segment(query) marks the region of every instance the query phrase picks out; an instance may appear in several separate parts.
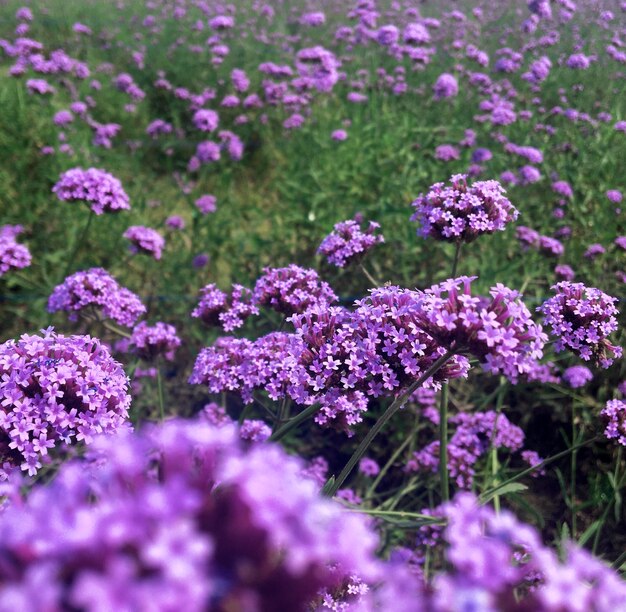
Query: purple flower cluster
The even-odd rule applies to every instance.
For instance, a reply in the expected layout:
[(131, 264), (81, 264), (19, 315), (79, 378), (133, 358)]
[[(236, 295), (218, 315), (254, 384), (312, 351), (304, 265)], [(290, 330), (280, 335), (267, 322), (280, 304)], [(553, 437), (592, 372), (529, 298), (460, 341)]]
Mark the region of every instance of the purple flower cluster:
[(152, 326), (148, 325), (144, 320), (134, 327), (130, 340), (130, 349), (144, 360), (151, 361), (162, 355), (171, 362), (174, 358), (176, 350), (181, 344), (181, 341), (176, 332), (174, 326), (162, 322), (158, 322)]
[(433, 286), (424, 292), (419, 301), (418, 325), (444, 347), (469, 354), (479, 359), (484, 369), (491, 373), (501, 373), (515, 383), (521, 375), (530, 374), (543, 354), (543, 347), (547, 339), (540, 326), (532, 322), (531, 313), (521, 300), (518, 292), (499, 284), (491, 288), (489, 297), (476, 297), (471, 295), (471, 283), (477, 277), (458, 277)]
[(317, 252), (325, 256), (329, 263), (341, 268), (362, 257), (375, 245), (384, 242), (384, 236), (374, 234), (381, 227), (378, 223), (371, 221), (364, 232), (356, 220), (348, 220), (336, 224), (332, 232), (326, 236), (320, 245)]
[(10, 340), (0, 345), (0, 480), (13, 465), (33, 475), (42, 467), (42, 461), (48, 460), (48, 450), (60, 445), (83, 441), (89, 444), (97, 434), (114, 432), (127, 423), (130, 398), (128, 391), (128, 380), (120, 364), (113, 359), (106, 348), (97, 339), (86, 336), (62, 337), (49, 328), (40, 336), (24, 334), (18, 341)]
[(53, 482), (35, 489), (26, 501), (8, 507), (0, 516), (0, 557), (7, 560), (0, 568), (0, 608), (28, 609), (34, 600), (49, 609), (160, 609), (180, 607), (186, 610), (304, 610), (322, 589), (334, 592), (353, 573), (368, 581), (378, 580), (380, 563), (373, 558), (377, 539), (363, 519), (320, 497), (314, 482), (301, 476), (302, 464), (276, 446), (242, 443), (233, 426), (216, 429), (200, 422), (173, 421), (138, 434), (100, 439), (90, 454), (91, 463), (74, 461), (63, 466)]
[(218, 289), (215, 284), (210, 284), (201, 289), (199, 302), (196, 308), (192, 311), (191, 316), (200, 319), (206, 324), (212, 326), (221, 326), (225, 331), (229, 332), (242, 326), (248, 317), (259, 314), (252, 291), (241, 285), (234, 284), (230, 295)]
[(480, 235), (505, 229), (507, 224), (517, 219), (519, 213), (505, 196), (505, 191), (497, 181), (479, 181), (469, 186), (465, 175), (453, 175), (449, 186), (439, 183), (434, 184), (426, 195), (420, 195), (412, 204), (416, 211), (410, 219), (421, 224), (417, 234), (425, 237), (430, 236), (439, 240), (458, 242), (471, 242)]
[(593, 373), (585, 366), (577, 365), (579, 366), (573, 366), (565, 370), (562, 375), (563, 380), (572, 388), (581, 388), (593, 379)]
[[(447, 445), (448, 460), (447, 467), (450, 477), (454, 479), (457, 486), (462, 489), (472, 488), (476, 463), (489, 452), (491, 448), (507, 450), (513, 452), (521, 450), (524, 440), (524, 432), (510, 422), (505, 415), (494, 411), (474, 413), (461, 413), (448, 420), (457, 427)], [(412, 458), (407, 465), (407, 470), (412, 471), (424, 470), (436, 472), (439, 465), (439, 441), (434, 441), (419, 451), (414, 453)]]
[(255, 299), (258, 305), (268, 307), (287, 316), (303, 312), (315, 306), (326, 308), (338, 299), (329, 285), (320, 279), (316, 271), (292, 264), (284, 268), (265, 268), (262, 275), (255, 284), (254, 293)]
[(165, 240), (157, 231), (151, 228), (143, 226), (131, 226), (124, 232), (123, 237), (127, 239), (131, 242), (131, 251), (134, 253), (144, 253), (152, 256), (155, 260), (160, 260), (162, 255), (162, 250), (165, 245)]
[(615, 440), (621, 445), (626, 446), (626, 402), (617, 399), (608, 401), (605, 407), (601, 412), (601, 415), (607, 422), (606, 428), (604, 434), (608, 439)]
[(10, 270), (15, 269), (22, 269), (30, 266), (32, 259), (29, 249), (24, 245), (20, 244), (16, 241), (16, 237), (24, 231), (21, 225), (6, 225), (0, 227), (0, 278)]
[(532, 247), (544, 255), (558, 257), (564, 254), (564, 246), (558, 239), (548, 236), (540, 235), (537, 231), (525, 226), (518, 226), (516, 229), (516, 236), (520, 243), (525, 247)]
[(437, 100), (454, 97), (458, 94), (458, 83), (456, 78), (452, 74), (443, 73), (438, 78), (433, 87), (434, 98)]
[(114, 278), (105, 270), (101, 268), (94, 268), (77, 272), (67, 277), (63, 282), (54, 289), (48, 301), (48, 312), (54, 312), (62, 310), (68, 312), (70, 320), (75, 321), (78, 317), (77, 313), (90, 307), (99, 309), (104, 317), (112, 319), (121, 325), (132, 326), (138, 318), (146, 312), (146, 308), (141, 302), (140, 298), (129, 290), (120, 286)]
[(555, 349), (559, 352), (568, 348), (586, 361), (591, 361), (604, 368), (608, 368), (616, 358), (621, 358), (622, 348), (611, 344), (607, 337), (618, 328), (616, 316), (619, 314), (615, 304), (618, 300), (595, 288), (590, 288), (581, 283), (563, 281), (551, 287), (557, 294), (544, 302), (538, 309), (544, 315), (546, 324), (550, 325), (552, 334), (556, 337)]
[(118, 179), (103, 170), (92, 168), (85, 170), (81, 168), (75, 168), (67, 171), (62, 174), (52, 190), (60, 200), (70, 202), (87, 202), (95, 214), (100, 215), (106, 212), (113, 212), (130, 209), (129, 199)]

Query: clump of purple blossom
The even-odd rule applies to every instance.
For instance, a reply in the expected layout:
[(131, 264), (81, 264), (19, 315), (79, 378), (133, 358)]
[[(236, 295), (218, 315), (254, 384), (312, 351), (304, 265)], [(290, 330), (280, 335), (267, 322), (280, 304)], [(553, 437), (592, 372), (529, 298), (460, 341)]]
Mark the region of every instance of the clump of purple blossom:
[(442, 183), (435, 183), (426, 195), (420, 195), (412, 204), (416, 211), (410, 219), (420, 224), (418, 235), (429, 236), (439, 240), (459, 242), (470, 242), (476, 239), (479, 235), (504, 230), (507, 224), (517, 219), (518, 212), (505, 195), (505, 191), (497, 180), (479, 181), (469, 186), (465, 175), (453, 175), (451, 179), (451, 184), (446, 186)]
[(139, 317), (145, 313), (146, 309), (138, 296), (120, 285), (107, 271), (101, 268), (94, 268), (77, 272), (69, 276), (59, 285), (54, 289), (48, 301), (48, 312), (54, 312), (62, 310), (68, 312), (70, 320), (77, 321), (78, 313), (89, 308), (98, 309), (104, 317), (112, 319), (121, 325), (132, 326)]
[(0, 227), (0, 278), (10, 270), (22, 269), (30, 266), (32, 259), (29, 249), (24, 245), (20, 244), (16, 241), (16, 237), (24, 231), (21, 225), (6, 225)]
[(567, 368), (562, 375), (563, 380), (572, 388), (581, 388), (593, 379), (593, 374), (587, 367), (580, 365)]
[(192, 311), (191, 316), (200, 319), (206, 324), (212, 326), (221, 326), (225, 331), (229, 332), (242, 326), (247, 318), (253, 315), (258, 315), (259, 311), (252, 291), (244, 286), (236, 284), (232, 285), (232, 291), (228, 294), (218, 289), (216, 285), (210, 284), (201, 289), (199, 302), (196, 308)]
[(598, 289), (587, 287), (583, 284), (563, 281), (551, 287), (557, 294), (545, 301), (538, 309), (544, 316), (545, 321), (551, 328), (552, 334), (557, 338), (554, 349), (558, 352), (568, 348), (586, 361), (591, 361), (604, 368), (609, 367), (615, 359), (622, 356), (622, 348), (612, 345), (607, 338), (617, 328), (617, 319), (618, 311), (615, 305), (617, 299), (607, 295)]
[(144, 320), (134, 327), (130, 340), (130, 349), (141, 358), (147, 361), (152, 361), (158, 357), (162, 356), (171, 361), (174, 359), (176, 349), (181, 345), (181, 341), (176, 332), (174, 326), (162, 322), (158, 322), (154, 325), (148, 325)]
[(94, 168), (85, 169), (75, 168), (67, 171), (62, 174), (52, 190), (60, 200), (68, 202), (85, 202), (89, 204), (91, 209), (95, 214), (100, 215), (106, 212), (113, 212), (130, 209), (129, 199), (119, 180), (107, 172)]
[(0, 346), (0, 480), (10, 466), (18, 466), (31, 475), (36, 474), (48, 457), (48, 450), (60, 445), (83, 441), (89, 444), (95, 435), (113, 433), (127, 423), (130, 398), (128, 391), (128, 380), (120, 364), (113, 359), (106, 348), (97, 339), (86, 336), (61, 336), (49, 328), (40, 336), (24, 334), (19, 340), (9, 340)]
[(362, 230), (360, 224), (353, 220), (348, 220), (336, 224), (332, 232), (326, 236), (320, 245), (317, 252), (325, 256), (329, 263), (341, 268), (362, 257), (375, 245), (384, 242), (384, 237), (375, 233), (380, 227), (378, 223), (370, 221), (366, 231)]
[(156, 230), (143, 226), (131, 226), (124, 232), (123, 237), (127, 239), (131, 242), (131, 251), (134, 253), (144, 253), (153, 257), (157, 260), (161, 259), (163, 249), (165, 245), (165, 240)]
[(604, 434), (608, 439), (615, 440), (621, 445), (626, 446), (626, 402), (616, 399), (607, 402), (606, 406), (601, 410), (601, 415), (607, 423)]

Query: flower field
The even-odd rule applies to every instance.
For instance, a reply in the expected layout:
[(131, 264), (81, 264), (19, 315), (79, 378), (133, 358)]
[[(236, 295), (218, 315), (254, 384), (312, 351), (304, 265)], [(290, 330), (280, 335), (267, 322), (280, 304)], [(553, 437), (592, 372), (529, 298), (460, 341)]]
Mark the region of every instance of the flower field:
[(618, 612), (626, 609), (626, 369), (623, 359), (626, 225), (622, 206), (626, 152), (626, 3), (615, 0), (231, 0), (3, 0), (0, 8), (0, 611), (149, 611)]

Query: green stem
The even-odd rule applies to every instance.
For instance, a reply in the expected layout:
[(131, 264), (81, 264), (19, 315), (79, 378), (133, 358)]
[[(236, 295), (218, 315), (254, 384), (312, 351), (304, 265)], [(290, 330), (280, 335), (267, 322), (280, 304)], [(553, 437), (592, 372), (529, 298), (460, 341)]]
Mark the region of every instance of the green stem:
[(162, 378), (161, 371), (157, 364), (157, 374), (156, 376), (157, 382), (158, 400), (160, 416), (161, 421), (163, 421), (165, 417), (164, 400), (164, 396)]
[(90, 209), (88, 214), (87, 221), (79, 237), (77, 237), (72, 249), (71, 256), (69, 257), (64, 270), (63, 275), (60, 280), (61, 283), (68, 275), (73, 263), (75, 262), (76, 256), (81, 245), (85, 242), (92, 220), (95, 215), (92, 209)]
[(455, 243), (455, 251), (452, 268), (452, 273), (451, 277), (456, 278), (457, 273), (457, 269), (460, 255), (461, 247), (462, 243), (459, 241)]
[(441, 492), (441, 497), (443, 502), (449, 501), (449, 479), (447, 463), (448, 422), (448, 384), (444, 383), (442, 387), (441, 393), (439, 415), (439, 440), (440, 444), (439, 453), (439, 469)]
[[(576, 465), (577, 451), (574, 450), (571, 455), (570, 468), (571, 466), (570, 503), (570, 508), (572, 517), (572, 527), (571, 531), (573, 540), (576, 538), (577, 525), (576, 508)], [(571, 438), (573, 447), (576, 443), (577, 439), (576, 422), (576, 401), (572, 399), (572, 425)]]
[(359, 264), (362, 271), (367, 278), (374, 287), (376, 287), (380, 286), (380, 284), (371, 274), (365, 267), (363, 264)]
[(396, 398), (374, 425), (367, 434), (348, 461), (335, 481), (327, 485), (324, 490), (325, 495), (333, 497), (337, 491), (345, 481), (350, 474), (352, 470), (365, 453), (370, 444), (378, 433), (395, 413), (406, 403), (412, 393), (437, 372), (456, 352), (452, 350), (447, 352), (436, 360), (421, 376)]
[(271, 435), (269, 439), (272, 441), (277, 441), (283, 438), (288, 433), (319, 410), (319, 404), (315, 404), (310, 406), (291, 419)]
[(589, 445), (602, 439), (602, 436), (597, 436), (595, 437), (575, 446), (565, 450), (544, 460), (538, 464), (525, 469), (514, 476), (501, 483), (495, 487), (483, 492), (480, 496), (480, 500), (489, 499), (501, 489), (512, 483), (537, 470), (541, 469), (547, 465), (569, 454), (574, 451)]

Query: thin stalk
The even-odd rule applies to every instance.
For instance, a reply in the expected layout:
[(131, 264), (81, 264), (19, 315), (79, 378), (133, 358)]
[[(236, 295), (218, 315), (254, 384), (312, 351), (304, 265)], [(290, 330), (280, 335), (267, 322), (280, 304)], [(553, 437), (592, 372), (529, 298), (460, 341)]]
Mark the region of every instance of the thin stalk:
[(375, 287), (381, 286), (380, 285), (380, 284), (371, 274), (365, 267), (363, 264), (359, 264), (362, 271), (367, 278), (373, 285)]
[(64, 270), (63, 275), (60, 280), (61, 283), (68, 275), (70, 269), (76, 258), (76, 256), (81, 245), (81, 244), (85, 242), (93, 217), (96, 215), (90, 208), (87, 221), (81, 233), (77, 238), (74, 244), (72, 249), (71, 256), (69, 257)]
[(453, 261), (451, 278), (455, 278), (457, 273), (457, 269), (460, 255), (461, 247), (462, 243), (459, 241), (455, 243), (455, 252)]
[(448, 384), (444, 383), (442, 387), (441, 394), (439, 412), (439, 440), (440, 444), (439, 453), (439, 469), (441, 493), (441, 497), (443, 502), (449, 501), (449, 480), (447, 464), (448, 421)]
[(324, 493), (330, 497), (334, 496), (337, 491), (345, 481), (355, 466), (362, 457), (375, 437), (384, 426), (406, 402), (412, 393), (437, 372), (455, 353), (452, 349), (440, 357), (429, 367), (427, 371), (423, 374), (392, 402), (392, 403), (369, 431), (346, 464), (335, 481), (331, 483), (325, 488)]
[(277, 441), (283, 438), (288, 433), (319, 410), (319, 404), (315, 404), (310, 406), (288, 421), (272, 434), (269, 439), (272, 441)]
[(489, 499), (499, 490), (533, 472), (541, 469), (547, 465), (561, 458), (566, 456), (575, 450), (582, 448), (602, 439), (602, 436), (597, 436), (561, 452), (546, 459), (534, 466), (525, 469), (495, 487), (483, 492), (480, 497), (480, 499)]
[(158, 400), (159, 408), (160, 420), (163, 421), (165, 417), (164, 400), (164, 396), (162, 378), (161, 371), (157, 363), (157, 376), (156, 374), (157, 384)]

